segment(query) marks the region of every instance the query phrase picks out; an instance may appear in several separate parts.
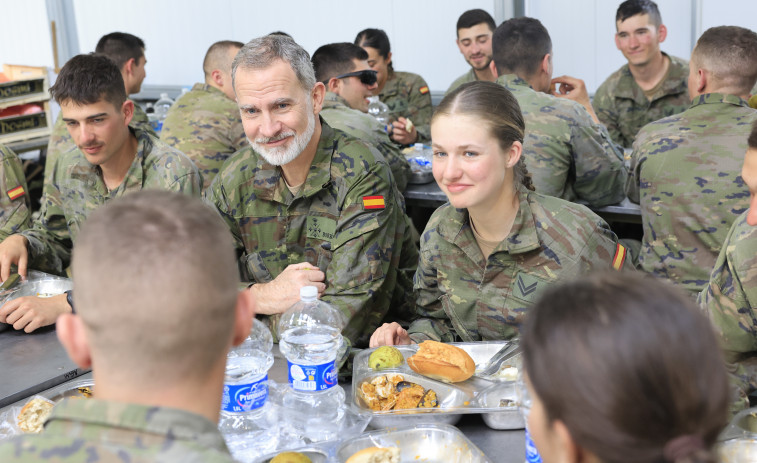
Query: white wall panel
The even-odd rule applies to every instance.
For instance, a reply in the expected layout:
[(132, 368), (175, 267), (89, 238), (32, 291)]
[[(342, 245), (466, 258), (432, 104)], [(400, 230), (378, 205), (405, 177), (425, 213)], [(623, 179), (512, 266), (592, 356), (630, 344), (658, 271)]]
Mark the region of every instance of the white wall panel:
[(0, 0), (0, 63), (19, 64), (37, 66), (53, 66), (53, 59), (51, 38), (46, 8), (45, 0), (26, 0), (22, 1)]

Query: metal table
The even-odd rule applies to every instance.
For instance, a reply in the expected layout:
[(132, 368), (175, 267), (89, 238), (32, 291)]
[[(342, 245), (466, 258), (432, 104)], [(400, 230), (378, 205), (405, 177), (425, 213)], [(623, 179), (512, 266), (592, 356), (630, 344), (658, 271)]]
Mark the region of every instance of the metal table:
[[(77, 368), (67, 357), (63, 348), (58, 341), (53, 327), (30, 334), (12, 331), (0, 332), (0, 366), (0, 391), (2, 398), (0, 405), (0, 413), (10, 406), (20, 406), (32, 395), (42, 393), (46, 390), (84, 374), (81, 378), (91, 378), (91, 373)], [(494, 430), (487, 427), (480, 415), (464, 415), (456, 426), (494, 462), (519, 463), (524, 462), (525, 452), (525, 434), (523, 430), (503, 431)], [(269, 373), (269, 377), (278, 383), (287, 383), (287, 373), (286, 360), (274, 345), (274, 364)], [(347, 398), (351, 397), (351, 383), (342, 383)]]
[[(436, 208), (446, 203), (448, 199), (435, 182), (431, 182), (426, 184), (409, 184), (404, 192), (404, 196), (407, 204), (422, 207)], [(618, 204), (591, 209), (596, 213), (602, 217), (608, 222), (641, 223), (641, 214), (639, 205), (633, 203), (626, 198)]]
[(80, 369), (70, 360), (58, 340), (53, 326), (41, 329), (29, 334), (11, 329), (0, 332), (0, 407), (4, 407), (72, 379), (88, 371)]

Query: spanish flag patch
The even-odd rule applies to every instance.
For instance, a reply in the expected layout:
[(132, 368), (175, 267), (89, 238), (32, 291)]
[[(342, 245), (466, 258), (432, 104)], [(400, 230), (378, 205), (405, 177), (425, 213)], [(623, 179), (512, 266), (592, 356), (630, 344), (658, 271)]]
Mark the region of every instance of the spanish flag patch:
[(420, 88), (419, 91), (421, 94), (425, 94), (429, 92), (429, 90), (428, 86), (424, 86)]
[(364, 209), (384, 209), (385, 205), (384, 196), (364, 196), (362, 198)]
[(19, 185), (19, 186), (7, 191), (8, 197), (12, 200), (14, 200), (25, 195), (25, 191), (23, 187), (24, 186)]
[(622, 245), (618, 243), (616, 246), (616, 250), (615, 255), (613, 258), (612, 265), (615, 270), (620, 270), (624, 263), (627, 253), (626, 248)]

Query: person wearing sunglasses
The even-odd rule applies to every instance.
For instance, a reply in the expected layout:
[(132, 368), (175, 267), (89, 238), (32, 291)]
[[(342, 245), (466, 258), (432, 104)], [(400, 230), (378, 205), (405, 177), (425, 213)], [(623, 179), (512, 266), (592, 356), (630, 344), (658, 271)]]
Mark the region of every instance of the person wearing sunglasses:
[(685, 294), (663, 281), (637, 274), (605, 272), (552, 288), (531, 308), (523, 326), (521, 338), (525, 392), (521, 399), (529, 433), (544, 463), (607, 462), (651, 463), (676, 462), (694, 463), (716, 461), (711, 449), (728, 419), (728, 405), (733, 389), (729, 384), (722, 354), (710, 323)]
[(368, 55), (363, 49), (351, 43), (344, 42), (324, 45), (317, 49), (312, 58), (316, 79), (325, 85), (326, 91), (321, 116), (333, 127), (343, 131), (373, 146), (384, 156), (390, 167), (399, 191), (404, 191), (411, 174), (410, 165), (390, 138), (380, 122), (367, 113), (368, 103), (367, 97), (371, 96), (377, 87), (377, 72), (369, 68), (367, 61)]
[[(383, 30), (370, 28), (359, 32), (354, 42), (368, 53), (368, 65), (377, 72), (377, 87), (374, 94), (379, 96), (380, 100), (388, 106), (393, 123), (391, 137), (394, 141), (403, 145), (407, 145), (418, 142), (425, 143), (430, 142), (430, 121), (432, 113), (432, 100), (428, 85), (420, 75), (408, 72), (395, 71), (393, 67), (392, 58), (388, 36)], [(408, 118), (413, 124), (407, 124)]]

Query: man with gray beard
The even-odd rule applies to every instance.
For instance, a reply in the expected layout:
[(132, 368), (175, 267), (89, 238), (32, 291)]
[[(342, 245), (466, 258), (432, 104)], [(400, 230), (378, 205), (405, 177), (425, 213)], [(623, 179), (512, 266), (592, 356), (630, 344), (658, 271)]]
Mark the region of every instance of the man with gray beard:
[(244, 127), (250, 146), (239, 151), (227, 160), (206, 193), (207, 200), (215, 206), (230, 228), (241, 255), (241, 266), (256, 301), (256, 313), (274, 328), (279, 315), (299, 300), (299, 289), (304, 286), (316, 286), (322, 299), (338, 308), (348, 317), (343, 333), (355, 347), (366, 347), (369, 336), (385, 319), (397, 316), (405, 320), (409, 311), (402, 310), (411, 303), (412, 279), (418, 259), (417, 250), (410, 239), (409, 222), (404, 212), (404, 201), (397, 189), (386, 161), (374, 148), (328, 125), (319, 116), (326, 91), (323, 83), (317, 82), (309, 55), (289, 37), (270, 35), (251, 41), (238, 52), (232, 67), (233, 84)]

